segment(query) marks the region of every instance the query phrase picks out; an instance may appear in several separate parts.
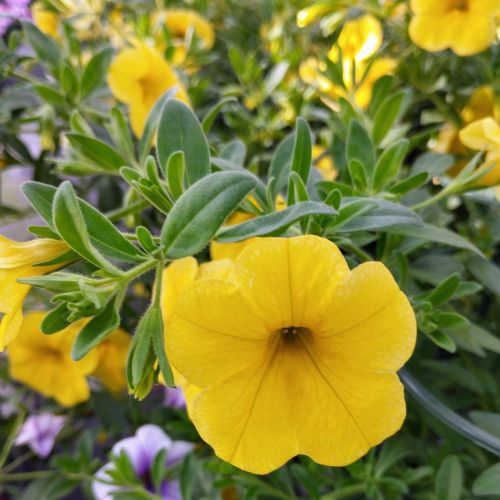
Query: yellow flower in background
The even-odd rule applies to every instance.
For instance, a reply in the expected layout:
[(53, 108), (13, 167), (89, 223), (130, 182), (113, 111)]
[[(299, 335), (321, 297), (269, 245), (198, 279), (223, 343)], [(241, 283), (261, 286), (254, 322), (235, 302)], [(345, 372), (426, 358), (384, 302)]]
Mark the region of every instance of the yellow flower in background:
[(380, 262), (363, 263), (351, 272), (338, 248), (328, 240), (314, 236), (301, 236), (292, 238), (257, 238), (239, 256), (234, 265), (231, 279), (223, 278), (198, 280), (181, 296), (169, 325), (166, 342), (169, 359), (187, 382), (198, 387), (198, 392), (188, 404), (190, 416), (201, 436), (221, 459), (252, 473), (268, 473), (298, 454), (307, 455), (320, 464), (342, 466), (353, 462), (399, 429), (406, 414), (403, 389), (396, 372), (412, 354), (416, 337), (415, 317), (407, 298), (399, 289), (391, 274)]
[(60, 404), (67, 407), (72, 406), (87, 400), (90, 395), (90, 389), (86, 379), (96, 367), (98, 360), (97, 352), (92, 351), (79, 361), (73, 361), (70, 354), (73, 341), (85, 322), (81, 321), (74, 323), (58, 333), (51, 335), (44, 335), (41, 331), (41, 325), (46, 312), (30, 312), (25, 317), (17, 339), (8, 347), (9, 372), (12, 378), (19, 381), (41, 393), (45, 396), (53, 398)]
[(95, 349), (98, 359), (98, 363), (92, 375), (99, 379), (107, 389), (114, 393), (119, 393), (123, 391), (127, 388), (126, 371), (127, 356), (131, 340), (131, 337), (123, 329), (117, 329), (107, 336)]
[(304, 82), (314, 87), (322, 94), (335, 99), (342, 97), (352, 98), (359, 107), (366, 108), (370, 102), (373, 85), (382, 76), (393, 73), (396, 66), (396, 61), (388, 58), (379, 57), (370, 64), (370, 60), (381, 46), (383, 41), (382, 25), (377, 19), (369, 15), (363, 16), (346, 22), (343, 27), (337, 43), (328, 51), (328, 58), (334, 62), (338, 62), (342, 52), (342, 76), (346, 89), (330, 81), (322, 74), (326, 69), (326, 65), (313, 57), (307, 59), (299, 66), (299, 75)]
[(315, 22), (319, 18), (333, 10), (332, 3), (317, 3), (313, 5), (300, 10), (297, 14), (296, 19), (296, 23), (299, 28), (305, 27)]
[(449, 48), (460, 56), (468, 56), (479, 53), (491, 46), (496, 37), (496, 25), (497, 17), (500, 13), (500, 1), (493, 0), (411, 0), (411, 8), (414, 14), (409, 25), (409, 35), (413, 42), (418, 46), (430, 52), (436, 52)]
[(337, 177), (338, 173), (336, 169), (332, 158), (330, 154), (325, 147), (317, 145), (313, 145), (312, 150), (313, 165), (321, 173), (325, 180), (332, 181)]
[(494, 166), (491, 170), (478, 180), (478, 186), (492, 186), (500, 183), (500, 125), (491, 117), (487, 117), (473, 122), (460, 131), (460, 140), (464, 145), (473, 150), (486, 151), (486, 156), (485, 161), (482, 167)]
[(211, 23), (195, 11), (183, 9), (169, 9), (164, 12), (165, 25), (173, 39), (169, 43), (174, 46), (173, 63), (180, 64), (185, 60), (186, 54), (186, 40), (193, 32), (200, 41), (202, 49), (208, 50), (212, 48), (215, 38), (214, 31)]
[[(249, 239), (240, 242), (230, 243), (220, 243), (216, 241), (212, 241), (210, 244), (210, 255), (213, 260), (226, 259), (235, 260), (241, 252), (253, 239)], [(233, 226), (255, 218), (255, 214), (241, 211), (236, 211), (228, 218), (224, 225), (227, 226)], [(280, 211), (286, 208), (287, 206), (286, 202), (282, 196), (278, 195), (275, 202), (275, 210)], [(253, 205), (258, 206), (258, 202), (252, 196), (250, 200)]]
[(19, 331), (23, 320), (22, 305), (32, 286), (16, 282), (18, 279), (42, 275), (60, 267), (60, 265), (44, 266), (35, 266), (38, 264), (55, 259), (68, 251), (67, 245), (61, 241), (41, 238), (26, 242), (15, 242), (0, 235), (0, 312), (3, 316), (0, 322), (0, 351), (15, 338)]
[(59, 19), (58, 15), (54, 12), (45, 9), (40, 3), (37, 3), (32, 6), (31, 11), (33, 18), (34, 24), (44, 33), (54, 38), (58, 38), (58, 31)]
[(120, 52), (111, 64), (108, 76), (108, 81), (112, 94), (119, 100), (129, 106), (131, 126), (136, 136), (141, 136), (149, 112), (157, 100), (168, 90), (174, 87), (178, 88), (175, 97), (189, 104), (189, 99), (185, 89), (174, 71), (157, 50), (139, 42), (134, 47), (126, 49)]

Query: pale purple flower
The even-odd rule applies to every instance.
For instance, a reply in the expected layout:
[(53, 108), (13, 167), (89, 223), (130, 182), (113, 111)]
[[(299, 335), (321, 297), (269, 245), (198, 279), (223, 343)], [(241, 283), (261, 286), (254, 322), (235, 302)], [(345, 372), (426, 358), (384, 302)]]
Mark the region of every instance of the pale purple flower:
[(179, 387), (173, 388), (166, 386), (164, 388), (164, 398), (163, 403), (167, 406), (178, 409), (186, 409), (186, 403), (182, 389)]
[[(155, 457), (160, 450), (166, 450), (166, 460), (165, 467), (169, 467), (181, 461), (195, 446), (191, 443), (180, 441), (172, 441), (162, 429), (155, 425), (149, 424), (141, 427), (137, 430), (135, 436), (126, 438), (115, 443), (111, 451), (111, 455), (118, 456), (125, 451), (138, 477), (142, 482), (146, 490), (158, 495), (165, 500), (182, 500), (179, 481), (175, 480), (164, 480), (160, 486), (160, 491), (155, 491), (152, 483), (151, 470)], [(107, 472), (114, 469), (114, 464), (110, 462), (103, 466), (96, 474), (96, 478), (106, 482), (95, 480), (92, 485), (93, 494), (97, 500), (112, 500), (114, 492), (127, 491), (126, 487), (110, 484), (111, 479)]]
[(30, 0), (0, 0), (0, 37), (5, 34), (12, 23), (18, 20), (27, 19), (31, 19), (31, 13), (29, 7)]
[(15, 445), (28, 445), (39, 457), (44, 458), (48, 457), (52, 450), (57, 436), (64, 426), (66, 419), (64, 416), (57, 416), (50, 413), (40, 413), (42, 414), (29, 416), (21, 427), (15, 440)]

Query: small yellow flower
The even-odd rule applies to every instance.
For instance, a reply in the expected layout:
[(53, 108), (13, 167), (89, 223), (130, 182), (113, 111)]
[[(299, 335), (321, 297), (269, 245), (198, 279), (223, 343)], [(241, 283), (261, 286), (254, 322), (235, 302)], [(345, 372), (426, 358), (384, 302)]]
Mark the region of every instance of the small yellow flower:
[(377, 19), (370, 15), (366, 15), (359, 18), (346, 22), (343, 27), (337, 43), (328, 52), (329, 59), (337, 63), (342, 52), (342, 75), (346, 89), (336, 85), (321, 74), (326, 68), (325, 64), (318, 61), (313, 57), (305, 60), (299, 67), (299, 75), (305, 83), (314, 87), (322, 94), (335, 99), (342, 97), (351, 97), (359, 107), (366, 108), (370, 101), (373, 86), (377, 79), (388, 74), (392, 74), (396, 66), (396, 61), (388, 58), (379, 57), (369, 65), (369, 60), (381, 46), (383, 41), (382, 25)]
[(449, 48), (460, 56), (469, 56), (481, 52), (489, 47), (494, 41), (496, 37), (496, 19), (500, 11), (500, 4), (498, 0), (411, 0), (411, 8), (414, 14), (409, 26), (409, 35), (413, 42), (418, 46), (430, 52), (436, 52)]
[(31, 288), (29, 285), (18, 283), (17, 279), (42, 275), (60, 267), (60, 265), (46, 266), (35, 266), (37, 264), (52, 260), (64, 254), (68, 249), (67, 245), (61, 241), (49, 239), (37, 239), (26, 242), (15, 242), (0, 235), (0, 281), (1, 285), (0, 298), (0, 311), (3, 315), (0, 324), (0, 351), (15, 338), (19, 331), (23, 320), (22, 308), (23, 303)]
[(460, 131), (459, 137), (461, 142), (470, 149), (477, 150), (483, 150), (487, 152), (485, 162), (482, 167), (494, 166), (491, 170), (478, 180), (478, 185), (483, 186), (492, 186), (500, 183), (500, 125), (491, 117), (487, 117), (473, 122)]
[(263, 238), (254, 240), (238, 257), (230, 277), (198, 280), (182, 295), (170, 320), (166, 342), (169, 359), (183, 377), (199, 389), (188, 405), (190, 416), (203, 439), (212, 446), (219, 457), (246, 471), (264, 474), (276, 469), (295, 455), (304, 454), (321, 464), (343, 467), (364, 455), (368, 450), (399, 430), (406, 415), (403, 388), (396, 373), (411, 355), (416, 339), (415, 317), (407, 298), (399, 289), (391, 274), (381, 263), (367, 262), (350, 271), (338, 248), (327, 240), (314, 236), (302, 236), (291, 238)]
[(31, 8), (34, 24), (44, 33), (56, 39), (59, 36), (58, 31), (59, 19), (56, 13), (44, 9), (42, 5), (37, 3)]
[(60, 404), (67, 407), (75, 405), (88, 399), (90, 395), (90, 390), (86, 378), (95, 368), (98, 361), (97, 353), (93, 351), (77, 362), (72, 360), (70, 353), (73, 340), (83, 326), (84, 321), (80, 320), (54, 335), (44, 335), (41, 331), (41, 325), (45, 312), (30, 312), (25, 317), (17, 339), (8, 348), (9, 371), (12, 378), (19, 381), (36, 390), (46, 396), (54, 398)]
[(123, 329), (117, 329), (106, 337), (95, 349), (98, 357), (98, 363), (92, 375), (96, 377), (112, 392), (119, 393), (125, 390), (127, 386), (126, 371), (127, 356), (131, 340), (131, 337)]
[(313, 23), (319, 18), (333, 10), (331, 3), (317, 3), (313, 5), (300, 10), (297, 14), (296, 19), (296, 23), (299, 28), (305, 27)]
[(325, 180), (332, 181), (337, 177), (338, 173), (335, 167), (333, 160), (331, 156), (323, 146), (315, 145), (312, 148), (312, 156), (314, 165), (319, 171), (321, 173)]
[(116, 98), (129, 106), (131, 125), (136, 136), (141, 136), (149, 112), (159, 97), (169, 89), (176, 87), (177, 91), (175, 97), (189, 104), (189, 99), (182, 84), (173, 70), (158, 51), (144, 44), (137, 42), (135, 47), (126, 49), (119, 53), (110, 66), (108, 81), (111, 91)]
[(172, 43), (175, 48), (174, 52), (173, 61), (176, 64), (181, 64), (185, 59), (186, 55), (185, 44), (187, 36), (193, 31), (200, 41), (203, 49), (208, 50), (212, 48), (215, 38), (214, 31), (211, 23), (195, 11), (180, 9), (169, 9), (165, 11), (165, 24), (172, 38)]

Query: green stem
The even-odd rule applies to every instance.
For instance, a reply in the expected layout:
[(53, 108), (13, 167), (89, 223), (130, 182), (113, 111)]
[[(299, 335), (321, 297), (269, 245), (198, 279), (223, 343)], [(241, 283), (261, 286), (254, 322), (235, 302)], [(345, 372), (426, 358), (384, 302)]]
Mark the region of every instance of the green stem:
[(413, 210), (418, 210), (426, 207), (436, 203), (440, 201), (450, 195), (454, 194), (454, 190), (455, 186), (450, 189), (451, 184), (445, 188), (441, 191), (435, 195), (416, 204), (410, 207)]
[(0, 456), (0, 469), (3, 467), (13, 445), (14, 441), (19, 429), (23, 422), (26, 414), (26, 410), (22, 409), (19, 413), (16, 418), (2, 449)]
[(111, 211), (106, 214), (108, 218), (112, 221), (116, 221), (121, 219), (129, 215), (137, 213), (150, 206), (148, 202), (144, 200), (141, 200), (127, 206), (121, 207), (112, 211)]
[(34, 453), (31, 451), (27, 451), (27, 452), (23, 454), (19, 457), (13, 461), (8, 464), (7, 465), (4, 469), (0, 471), (1, 474), (6, 474), (14, 470), (25, 462), (33, 457), (34, 457)]
[(4, 474), (0, 475), (0, 483), (6, 482), (29, 481), (39, 479), (47, 478), (58, 474), (58, 471), (47, 470), (42, 471), (38, 471), (18, 473), (8, 474)]

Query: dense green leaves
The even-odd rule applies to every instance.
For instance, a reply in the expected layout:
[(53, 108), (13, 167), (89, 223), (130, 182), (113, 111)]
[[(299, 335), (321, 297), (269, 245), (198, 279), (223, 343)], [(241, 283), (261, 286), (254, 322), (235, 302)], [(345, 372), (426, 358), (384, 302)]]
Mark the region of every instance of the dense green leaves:
[(93, 55), (85, 67), (81, 81), (80, 92), (82, 97), (85, 97), (90, 94), (104, 83), (108, 70), (108, 68), (114, 53), (114, 49), (110, 47), (107, 47)]
[(180, 151), (184, 154), (186, 170), (186, 184), (190, 185), (210, 173), (210, 154), (208, 144), (202, 128), (197, 118), (187, 105), (176, 99), (170, 99), (164, 106), (159, 125), (157, 144), (158, 155), (161, 168), (166, 172), (168, 160), (173, 153)]
[(500, 495), (500, 463), (497, 463), (484, 471), (476, 480), (473, 485), (472, 491), (474, 495), (483, 496), (496, 496)]
[(189, 188), (179, 199), (169, 214), (163, 227), (161, 235), (165, 256), (171, 259), (176, 259), (195, 254), (202, 250), (213, 237), (228, 215), (235, 210), (248, 194), (257, 184), (254, 178), (248, 174), (236, 172), (219, 172), (203, 178)]

